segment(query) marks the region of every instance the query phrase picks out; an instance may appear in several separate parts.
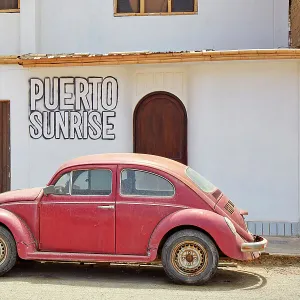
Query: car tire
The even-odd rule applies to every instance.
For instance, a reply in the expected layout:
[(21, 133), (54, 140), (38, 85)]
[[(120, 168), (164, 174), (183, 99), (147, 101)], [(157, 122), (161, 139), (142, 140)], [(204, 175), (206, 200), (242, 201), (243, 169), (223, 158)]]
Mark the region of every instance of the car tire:
[(215, 244), (209, 236), (199, 231), (187, 229), (179, 231), (170, 236), (165, 243), (162, 250), (162, 262), (165, 272), (172, 281), (179, 284), (202, 285), (211, 279), (215, 274), (217, 270), (219, 259), (219, 255), (218, 250)]
[(15, 266), (17, 259), (17, 255), (16, 244), (14, 238), (10, 232), (6, 229), (2, 227), (0, 227), (0, 276), (1, 276), (8, 272)]

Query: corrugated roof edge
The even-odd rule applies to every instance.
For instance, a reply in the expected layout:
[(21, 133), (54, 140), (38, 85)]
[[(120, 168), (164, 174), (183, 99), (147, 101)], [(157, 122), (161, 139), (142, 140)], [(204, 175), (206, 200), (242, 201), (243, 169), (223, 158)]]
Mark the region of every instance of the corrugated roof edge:
[(19, 56), (0, 56), (0, 64), (17, 64), (26, 67), (39, 67), (72, 66), (106, 65), (137, 64), (177, 63), (184, 62), (212, 61), (257, 60), (294, 59), (300, 59), (300, 49), (286, 48), (281, 48), (277, 49), (260, 49), (238, 50), (228, 50), (224, 51), (204, 50), (199, 51), (157, 52), (144, 51), (134, 52), (115, 52), (104, 54), (80, 53), (45, 54), (27, 54)]

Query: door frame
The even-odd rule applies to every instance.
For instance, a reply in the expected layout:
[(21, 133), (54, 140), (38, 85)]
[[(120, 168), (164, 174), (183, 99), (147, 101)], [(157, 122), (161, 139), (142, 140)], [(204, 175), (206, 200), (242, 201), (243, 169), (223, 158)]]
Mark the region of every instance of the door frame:
[[(4, 157), (4, 153), (6, 153), (5, 156), (7, 160), (7, 164), (8, 168), (5, 173), (6, 174), (5, 179), (4, 181), (1, 173), (1, 187), (3, 184), (3, 182), (7, 180), (5, 188), (7, 189), (0, 190), (0, 194), (11, 189), (11, 124), (10, 119), (11, 109), (10, 100), (0, 100), (0, 104), (5, 103), (7, 104), (8, 108), (8, 121), (7, 128), (8, 132), (4, 133), (5, 128), (3, 128), (3, 137), (5, 136), (8, 138), (4, 139), (7, 142), (0, 146), (3, 147), (3, 152), (0, 158), (2, 161)], [(0, 119), (1, 125), (2, 127), (2, 119)], [(3, 146), (7, 145), (6, 146), (6, 147)]]
[(187, 111), (185, 106), (181, 100), (175, 95), (171, 93), (164, 91), (156, 91), (150, 93), (146, 95), (141, 99), (139, 101), (136, 106), (134, 110), (133, 117), (133, 152), (136, 153), (136, 129), (137, 131), (136, 119), (139, 109), (148, 98), (153, 96), (154, 95), (165, 95), (171, 97), (181, 108), (184, 113), (184, 125), (183, 123), (185, 135), (184, 136), (184, 141), (183, 141), (185, 146), (184, 149), (184, 155), (187, 165), (188, 163), (188, 150), (187, 152), (188, 146), (188, 137), (187, 139), (188, 131), (188, 124)]

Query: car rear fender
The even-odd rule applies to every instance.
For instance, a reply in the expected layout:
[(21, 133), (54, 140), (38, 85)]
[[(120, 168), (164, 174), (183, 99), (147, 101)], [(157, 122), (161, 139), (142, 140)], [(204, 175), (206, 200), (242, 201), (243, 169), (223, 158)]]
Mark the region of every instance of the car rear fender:
[(163, 219), (156, 227), (151, 236), (149, 243), (149, 251), (157, 253), (159, 246), (166, 236), (172, 231), (180, 230), (180, 227), (186, 227), (190, 226), (206, 232), (213, 239), (215, 243), (224, 254), (229, 257), (238, 259), (242, 257), (242, 254), (239, 245), (240, 235), (234, 235), (230, 229), (222, 216), (210, 211), (198, 209), (185, 209), (176, 212)]
[(20, 258), (25, 259), (26, 257), (28, 252), (34, 251), (36, 248), (36, 243), (32, 234), (26, 223), (20, 218), (16, 215), (11, 212), (4, 209), (0, 208), (0, 226), (3, 225), (8, 228), (8, 229), (12, 234), (14, 237), (17, 247), (18, 254)]

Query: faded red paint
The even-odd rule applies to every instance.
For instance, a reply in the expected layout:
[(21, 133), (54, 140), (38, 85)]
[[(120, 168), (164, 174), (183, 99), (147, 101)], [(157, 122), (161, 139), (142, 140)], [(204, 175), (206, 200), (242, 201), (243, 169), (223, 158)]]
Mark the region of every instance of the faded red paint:
[[(101, 210), (97, 206), (106, 205), (115, 205), (116, 189), (113, 189), (111, 196), (67, 196), (59, 197), (54, 195), (50, 195), (41, 199), (40, 204), (40, 251), (68, 252), (90, 253), (111, 254), (115, 254), (115, 210)], [(117, 166), (111, 165), (100, 166), (113, 172), (113, 183), (116, 184), (116, 174)]]
[[(172, 230), (180, 229), (180, 226), (192, 226), (206, 232), (210, 235), (223, 253), (227, 256), (235, 259), (244, 260), (254, 259), (259, 253), (242, 252), (241, 247), (244, 242), (254, 242), (255, 238), (248, 232), (241, 212), (235, 207), (232, 213), (225, 209), (229, 199), (221, 192), (210, 194), (202, 192), (185, 174), (186, 166), (165, 158), (141, 154), (107, 154), (82, 157), (66, 163), (55, 173), (48, 185), (53, 184), (64, 172), (85, 168), (109, 168), (113, 174), (113, 193), (109, 196), (70, 196), (44, 195), (41, 188), (8, 192), (0, 195), (0, 224), (7, 226), (14, 236), (18, 246), (18, 253), (21, 258), (31, 260), (38, 260), (130, 262), (151, 262), (157, 258), (159, 248), (166, 235)], [(119, 195), (120, 171), (125, 167), (148, 171), (162, 176), (169, 180), (175, 187), (176, 192), (174, 196), (169, 198), (132, 197)], [(233, 234), (225, 221), (224, 217), (229, 218), (235, 226), (237, 234)], [(98, 206), (112, 205), (115, 209), (107, 210), (100, 210)]]

